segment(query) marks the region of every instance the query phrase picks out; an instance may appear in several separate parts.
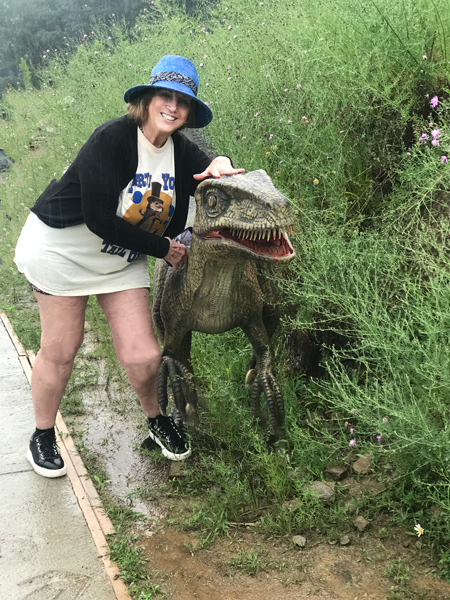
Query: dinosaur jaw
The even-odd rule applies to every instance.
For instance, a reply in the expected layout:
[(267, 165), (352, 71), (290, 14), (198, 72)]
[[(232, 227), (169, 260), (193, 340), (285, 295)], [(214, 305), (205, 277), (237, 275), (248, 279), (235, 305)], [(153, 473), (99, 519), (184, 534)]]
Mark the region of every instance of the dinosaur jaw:
[(295, 256), (295, 252), (289, 240), (287, 232), (280, 228), (256, 230), (252, 230), (221, 228), (208, 231), (201, 235), (197, 234), (204, 242), (223, 243), (244, 249), (256, 255), (260, 258), (275, 260), (290, 260)]

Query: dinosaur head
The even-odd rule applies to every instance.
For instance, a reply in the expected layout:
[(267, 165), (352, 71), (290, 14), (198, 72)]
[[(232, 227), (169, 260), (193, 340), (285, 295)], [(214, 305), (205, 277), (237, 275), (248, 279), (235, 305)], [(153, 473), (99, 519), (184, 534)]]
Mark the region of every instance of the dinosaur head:
[(241, 257), (245, 259), (271, 260), (286, 262), (296, 256), (287, 234), (293, 222), (288, 199), (278, 191), (265, 171), (258, 170), (249, 173), (204, 180), (198, 185), (195, 196), (197, 208), (193, 231), (196, 240), (210, 251), (231, 258)]

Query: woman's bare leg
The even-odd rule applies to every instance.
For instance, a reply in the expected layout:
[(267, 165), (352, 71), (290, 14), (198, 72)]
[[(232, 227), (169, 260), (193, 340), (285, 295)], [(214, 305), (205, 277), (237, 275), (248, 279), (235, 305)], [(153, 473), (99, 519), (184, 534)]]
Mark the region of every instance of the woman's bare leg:
[(106, 316), (111, 330), (115, 352), (118, 359), (125, 369), (131, 384), (137, 395), (144, 413), (149, 417), (153, 418), (160, 414), (157, 402), (157, 374), (161, 359), (160, 347), (153, 331), (151, 315), (149, 292), (144, 288), (97, 295), (98, 302)]
[(36, 358), (32, 373), (31, 388), (37, 428), (42, 429), (52, 428), (55, 423), (56, 416), (63, 394), (72, 371), (75, 356), (83, 340), (84, 329), (85, 311), (88, 296), (70, 297), (51, 296), (34, 292), (39, 306), (41, 325), (41, 346)]

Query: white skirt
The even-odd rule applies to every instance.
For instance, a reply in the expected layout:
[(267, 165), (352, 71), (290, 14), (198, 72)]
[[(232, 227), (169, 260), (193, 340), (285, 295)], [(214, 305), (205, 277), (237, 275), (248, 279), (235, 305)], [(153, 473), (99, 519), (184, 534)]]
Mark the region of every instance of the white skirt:
[(130, 289), (150, 287), (147, 256), (109, 243), (94, 234), (83, 224), (61, 229), (47, 227), (34, 213), (30, 213), (18, 241), (15, 251), (15, 262), (18, 268), (34, 286), (49, 294), (59, 296), (81, 296), (114, 292)]

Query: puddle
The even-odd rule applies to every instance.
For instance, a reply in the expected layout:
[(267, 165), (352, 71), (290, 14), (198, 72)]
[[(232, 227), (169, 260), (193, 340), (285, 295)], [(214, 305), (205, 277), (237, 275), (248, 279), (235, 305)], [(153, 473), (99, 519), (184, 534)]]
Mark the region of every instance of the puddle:
[[(140, 453), (140, 444), (146, 436), (145, 421), (134, 394), (129, 386), (108, 385), (104, 361), (95, 359), (95, 368), (97, 379), (96, 385), (86, 387), (82, 394), (82, 399), (85, 409), (85, 415), (78, 419), (78, 427), (83, 430), (84, 445), (98, 457), (108, 477), (108, 490), (127, 506), (155, 521), (165, 517), (165, 512), (161, 504), (157, 499), (159, 485), (167, 481), (170, 465), (153, 463), (150, 456), (145, 456)], [(87, 334), (82, 354), (78, 360), (86, 363), (86, 369), (92, 371), (92, 361), (83, 357), (93, 347)]]

